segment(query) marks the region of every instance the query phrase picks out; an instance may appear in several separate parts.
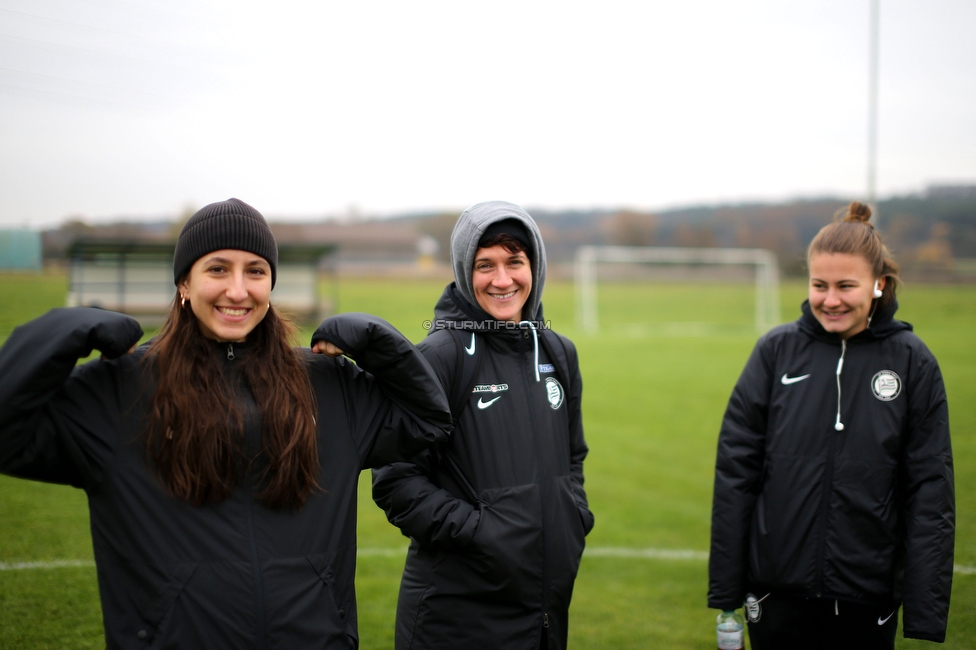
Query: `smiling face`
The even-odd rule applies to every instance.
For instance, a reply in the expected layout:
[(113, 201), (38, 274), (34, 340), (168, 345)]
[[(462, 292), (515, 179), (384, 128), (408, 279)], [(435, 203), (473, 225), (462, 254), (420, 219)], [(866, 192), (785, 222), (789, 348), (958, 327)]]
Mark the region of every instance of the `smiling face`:
[(194, 263), (185, 279), (179, 285), (180, 295), (185, 298), (197, 319), (202, 334), (208, 338), (225, 342), (243, 342), (247, 336), (263, 319), (268, 312), (271, 289), (271, 267), (263, 257), (245, 251), (225, 249), (212, 252), (200, 258)]
[[(819, 253), (809, 259), (810, 278), (808, 295), (811, 311), (826, 331), (837, 334), (841, 339), (848, 339), (866, 328), (872, 307), (875, 277), (870, 264), (864, 257), (845, 253)], [(879, 281), (879, 289), (883, 289), (886, 280), (883, 276)]]
[(475, 298), (480, 306), (496, 320), (517, 322), (521, 320), (523, 307), (529, 296), (532, 286), (532, 275), (530, 262), (524, 251), (513, 253), (501, 245), (478, 249), (475, 256), (472, 279)]

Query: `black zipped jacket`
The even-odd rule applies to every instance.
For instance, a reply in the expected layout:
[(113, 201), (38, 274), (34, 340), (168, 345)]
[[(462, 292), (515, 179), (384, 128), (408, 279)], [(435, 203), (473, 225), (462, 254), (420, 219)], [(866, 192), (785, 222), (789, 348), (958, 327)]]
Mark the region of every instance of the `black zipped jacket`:
[(396, 643), (397, 650), (476, 648), (480, 650), (533, 650), (566, 648), (568, 609), (586, 535), (594, 524), (583, 488), (583, 462), (587, 452), (581, 420), (581, 381), (576, 350), (569, 340), (551, 331), (537, 331), (538, 344), (530, 329), (493, 329), (489, 315), (466, 302), (452, 283), (435, 306), (435, 328), (419, 344), (450, 396), (459, 378), (458, 342), (444, 327), (460, 329), (464, 347), (481, 355), (475, 384), (460, 415), (451, 440), (409, 462), (374, 470), (373, 497), (392, 523), (411, 539), (398, 600)]
[(845, 341), (823, 329), (804, 302), (800, 320), (774, 328), (758, 341), (732, 393), (720, 431), (716, 464), (711, 535), (709, 607), (724, 609), (741, 607), (747, 588), (862, 603), (903, 602), (904, 636), (942, 642), (945, 637), (953, 568), (954, 524), (954, 483), (946, 395), (938, 362), (908, 324), (893, 319), (897, 303), (878, 311), (869, 328)]
[[(324, 321), (312, 339), (334, 342), (359, 363), (298, 350), (306, 364), (316, 400), (320, 489), (297, 511), (273, 511), (255, 499), (260, 460), (252, 462), (229, 499), (197, 508), (167, 494), (147, 464), (143, 440), (155, 383), (153, 368), (144, 361), (147, 345), (124, 354), (142, 336), (138, 323), (127, 316), (94, 308), (57, 309), (16, 329), (0, 351), (0, 471), (8, 475), (75, 486), (87, 492), (107, 647), (111, 648), (344, 649), (359, 647), (355, 593), (357, 486), (361, 469), (414, 455), (434, 442), (446, 440), (451, 424), (447, 400), (429, 365), (410, 342), (384, 321), (362, 314), (346, 314)], [(246, 449), (258, 454), (261, 432), (261, 414), (236, 366), (248, 353), (247, 344), (213, 343), (225, 378), (240, 396)], [(76, 367), (94, 349), (107, 356)]]

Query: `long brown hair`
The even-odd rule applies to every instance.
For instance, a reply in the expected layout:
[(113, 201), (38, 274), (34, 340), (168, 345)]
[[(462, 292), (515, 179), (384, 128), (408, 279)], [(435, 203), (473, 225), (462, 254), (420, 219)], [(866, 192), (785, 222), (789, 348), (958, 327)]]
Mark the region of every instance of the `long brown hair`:
[(868, 261), (876, 278), (886, 277), (886, 281), (882, 296), (879, 300), (880, 306), (885, 306), (895, 298), (897, 286), (901, 281), (898, 275), (899, 268), (881, 239), (881, 235), (869, 221), (872, 213), (868, 205), (855, 201), (846, 208), (838, 211), (834, 216), (834, 222), (823, 227), (810, 243), (807, 253), (807, 266), (813, 255), (824, 253), (830, 254), (841, 253), (860, 256)]
[[(175, 497), (195, 505), (219, 502), (229, 497), (251, 460), (244, 457), (244, 413), (232, 387), (236, 384), (224, 372), (213, 351), (214, 342), (204, 337), (190, 308), (182, 309), (177, 295), (160, 334), (152, 342), (145, 358), (158, 379), (145, 439), (146, 454), (166, 490)], [(263, 490), (256, 497), (263, 503), (278, 510), (299, 509), (318, 487), (317, 480), (319, 465), (315, 420), (315, 404), (307, 370), (290, 343), (296, 329), (270, 306), (266, 316), (247, 337), (247, 349), (238, 366), (261, 411), (263, 460), (268, 462), (260, 477)]]

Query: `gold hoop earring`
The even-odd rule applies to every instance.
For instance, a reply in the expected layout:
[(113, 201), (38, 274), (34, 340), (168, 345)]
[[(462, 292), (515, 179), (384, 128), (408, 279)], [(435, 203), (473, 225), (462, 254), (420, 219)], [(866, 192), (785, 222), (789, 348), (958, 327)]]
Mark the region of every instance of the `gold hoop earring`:
[(185, 296), (181, 296), (181, 308), (184, 309), (185, 309), (186, 298)]

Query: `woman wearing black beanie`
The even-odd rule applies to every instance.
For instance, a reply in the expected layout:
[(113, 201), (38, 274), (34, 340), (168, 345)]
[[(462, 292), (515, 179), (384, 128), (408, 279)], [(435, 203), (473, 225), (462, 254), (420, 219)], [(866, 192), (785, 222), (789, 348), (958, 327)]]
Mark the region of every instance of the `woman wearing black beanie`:
[[(236, 198), (206, 206), (191, 218), (179, 236), (174, 259), (175, 300), (159, 336), (133, 350), (143, 331), (129, 316), (93, 308), (57, 309), (15, 330), (0, 351), (0, 471), (13, 476), (72, 485), (87, 491), (107, 646), (111, 648), (356, 648), (358, 644), (355, 591), (357, 484), (361, 470), (411, 455), (448, 436), (451, 418), (446, 398), (424, 357), (388, 323), (366, 314), (346, 314), (325, 320), (312, 337), (312, 350), (291, 347), (292, 327), (270, 303), (277, 270), (277, 247), (267, 223), (258, 211)], [(96, 348), (103, 358), (75, 366)]]

